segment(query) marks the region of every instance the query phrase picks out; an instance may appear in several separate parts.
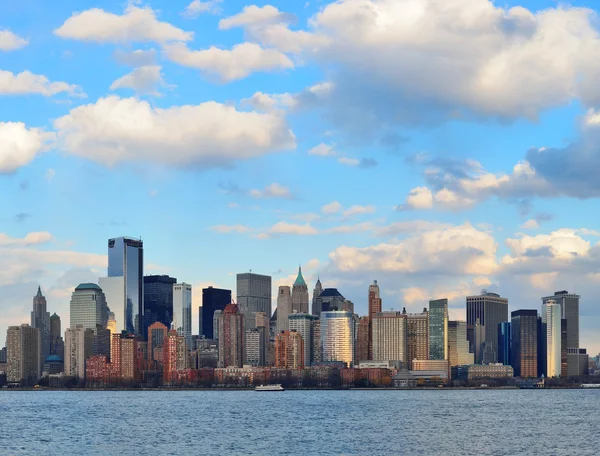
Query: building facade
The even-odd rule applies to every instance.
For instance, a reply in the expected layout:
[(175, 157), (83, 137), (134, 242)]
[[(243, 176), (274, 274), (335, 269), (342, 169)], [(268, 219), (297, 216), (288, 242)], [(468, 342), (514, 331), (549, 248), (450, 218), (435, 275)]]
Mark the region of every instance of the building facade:
[(403, 366), (407, 366), (407, 316), (401, 312), (390, 312), (377, 312), (372, 318), (372, 344), (373, 350), (372, 357), (374, 361), (401, 361)]
[[(425, 360), (429, 359), (429, 314), (426, 308), (424, 308), (422, 313), (413, 313), (407, 314), (407, 365), (408, 369), (412, 369), (412, 360), (417, 359)], [(403, 313), (406, 313), (404, 308)]]
[(538, 355), (538, 318), (536, 310), (518, 310), (511, 313), (511, 335), (512, 347), (511, 351), (512, 357), (512, 365), (515, 377), (530, 378), (536, 378), (538, 371), (537, 361)]
[(200, 310), (201, 318), (201, 322), (200, 335), (204, 335), (208, 339), (215, 339), (213, 321), (215, 310), (223, 311), (227, 305), (232, 302), (232, 295), (230, 290), (209, 287), (202, 290), (202, 306)]
[(183, 336), (186, 338), (186, 342), (191, 348), (192, 324), (192, 285), (185, 283), (178, 283), (173, 285), (173, 321), (171, 329), (176, 330), (178, 334)]
[(380, 289), (376, 279), (370, 286), (368, 290), (368, 313), (370, 325), (369, 330), (369, 351), (367, 359), (371, 360), (375, 359), (373, 353), (373, 330), (372, 326), (374, 316), (382, 311), (382, 300), (380, 294)]
[(448, 360), (448, 300), (446, 299), (429, 300), (429, 360)]
[(474, 364), (474, 356), (469, 350), (469, 343), (467, 339), (467, 323), (463, 321), (448, 321), (448, 359), (450, 367)]
[(287, 369), (303, 369), (305, 364), (304, 361), (304, 342), (300, 333), (290, 330), (277, 334), (275, 342), (275, 367)]
[(317, 317), (308, 313), (297, 313), (289, 315), (289, 330), (297, 332), (302, 337), (304, 350), (303, 359), (303, 364), (306, 366), (310, 366), (314, 361), (314, 321), (317, 320)]
[(277, 334), (278, 334), (289, 329), (289, 317), (292, 313), (292, 301), (291, 290), (289, 286), (281, 286), (278, 288), (277, 303)]
[(561, 376), (561, 349), (562, 345), (561, 338), (561, 307), (555, 300), (547, 300), (543, 302), (541, 318), (544, 338), (545, 351), (545, 375), (548, 377), (557, 377)]
[(70, 323), (71, 327), (81, 326), (86, 329), (96, 330), (97, 326), (106, 327), (108, 320), (108, 309), (105, 296), (102, 289), (96, 284), (90, 283), (82, 283), (76, 287), (72, 295), (70, 303)]
[(33, 299), (33, 309), (31, 313), (31, 327), (36, 328), (40, 330), (41, 343), (40, 354), (40, 363), (43, 364), (45, 360), (50, 354), (51, 337), (50, 332), (50, 315), (47, 311), (47, 302), (41, 291), (39, 286), (37, 292)]
[(148, 328), (155, 322), (159, 322), (170, 328), (174, 316), (173, 307), (173, 286), (177, 283), (177, 279), (166, 275), (149, 275), (143, 277), (143, 290), (144, 322), (143, 331), (144, 337), (147, 337)]
[(370, 323), (370, 319), (368, 316), (364, 316), (359, 319), (356, 332), (357, 333), (355, 345), (355, 358), (356, 364), (370, 359), (369, 350), (369, 341)]
[(30, 325), (24, 324), (20, 326), (12, 326), (8, 328), (6, 341), (7, 371), (7, 382), (12, 383), (19, 383), (24, 386), (31, 386), (37, 383), (41, 375), (40, 357), (41, 347), (41, 336), (39, 328), (32, 328)]
[(328, 311), (326, 312), (321, 312), (320, 324), (321, 344), (321, 362), (344, 362), (348, 367), (352, 365), (354, 358), (354, 322), (352, 313), (344, 311)]
[(261, 367), (266, 365), (266, 351), (264, 333), (264, 327), (258, 328), (246, 330), (245, 337), (245, 360), (244, 364), (254, 367)]
[(323, 288), (321, 283), (320, 278), (319, 278), (316, 283), (313, 291), (312, 306), (312, 314), (316, 316), (320, 315), (321, 310), (320, 307), (320, 303), (318, 299), (323, 291)]
[(237, 304), (230, 303), (218, 317), (219, 331), (219, 367), (242, 367), (245, 352), (244, 349), (245, 329), (244, 331), (245, 317), (240, 313)]
[(499, 324), (498, 333), (498, 362), (505, 365), (511, 365), (511, 348), (512, 344), (511, 339), (511, 322), (503, 322)]
[(92, 329), (87, 328), (80, 324), (78, 324), (67, 329), (65, 333), (65, 357), (64, 361), (65, 375), (73, 377), (79, 382), (85, 379), (86, 360), (93, 356), (94, 342), (94, 333)]
[(245, 316), (245, 321), (246, 329), (253, 329), (256, 321), (255, 316), (256, 312), (263, 312), (267, 315), (272, 315), (272, 280), (270, 276), (251, 273), (242, 273), (237, 275), (237, 304), (239, 307), (239, 312)]
[(509, 321), (508, 314), (508, 299), (500, 297), (497, 293), (488, 293), (484, 291), (481, 295), (475, 296), (470, 296), (466, 297), (467, 324), (474, 327), (478, 319), (480, 324), (484, 329), (484, 336), (479, 347), (489, 347), (489, 350), (494, 352), (491, 356), (493, 363), (497, 362), (498, 345), (498, 324)]
[[(579, 332), (579, 308), (580, 296), (576, 294), (570, 293), (565, 290), (555, 292), (553, 296), (547, 296), (542, 298), (542, 303), (549, 301), (554, 301), (560, 305), (561, 313), (561, 318), (566, 320), (566, 348), (568, 352), (577, 353), (580, 347)], [(572, 363), (571, 370), (575, 373), (578, 369), (577, 360), (571, 356)], [(567, 358), (567, 372), (569, 370)], [(564, 349), (563, 356), (564, 358)]]
[(309, 298), (308, 287), (304, 279), (302, 274), (301, 267), (299, 267), (298, 274), (296, 279), (293, 285), (292, 292), (292, 309), (291, 313), (309, 313)]

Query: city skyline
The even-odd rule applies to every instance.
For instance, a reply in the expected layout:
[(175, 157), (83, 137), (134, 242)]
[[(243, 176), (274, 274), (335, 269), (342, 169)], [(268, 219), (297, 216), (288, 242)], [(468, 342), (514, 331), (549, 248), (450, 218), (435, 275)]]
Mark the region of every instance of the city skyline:
[[(236, 274), (251, 272), (272, 277), (271, 299), (274, 312), (279, 285), (293, 287), (300, 262), (311, 308), (313, 287), (319, 277), (324, 289), (337, 289), (360, 316), (368, 314), (367, 288), (377, 279), (384, 309), (420, 313), (429, 300), (447, 298), (450, 321), (465, 320), (465, 299), (485, 289), (508, 299), (508, 315), (519, 309), (542, 309), (540, 299), (563, 289), (580, 296), (578, 334), (567, 329), (569, 350), (584, 346), (591, 354), (599, 352), (600, 229), (596, 217), (600, 192), (594, 170), (600, 161), (600, 92), (595, 82), (600, 71), (600, 35), (593, 15), (599, 8), (593, 1), (576, 0), (571, 8), (551, 0), (507, 1), (500, 6), (486, 0), (457, 0), (442, 11), (434, 0), (423, 0), (423, 12), (404, 1), (364, 0), (366, 8), (355, 10), (356, 1), (329, 1), (292, 5), (281, 0), (271, 2), (164, 0), (133, 2), (33, 0), (0, 4), (0, 257), (7, 266), (0, 273), (0, 332), (30, 321), (31, 300), (40, 285), (47, 302), (47, 312), (61, 316), (63, 330), (69, 327), (69, 303), (75, 287), (109, 275), (106, 241), (123, 236), (144, 240), (144, 275), (168, 275), (192, 286), (192, 333), (196, 333), (203, 288), (211, 286), (236, 292)], [(138, 301), (128, 326), (142, 310)], [(361, 26), (349, 31), (350, 16)], [(413, 40), (421, 33), (428, 45)]]

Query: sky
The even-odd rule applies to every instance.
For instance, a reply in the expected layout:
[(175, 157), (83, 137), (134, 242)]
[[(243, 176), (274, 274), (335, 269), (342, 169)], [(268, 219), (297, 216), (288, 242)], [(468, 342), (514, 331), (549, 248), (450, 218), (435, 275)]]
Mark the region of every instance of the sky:
[(485, 289), (509, 298), (509, 309), (541, 309), (541, 298), (562, 289), (580, 294), (581, 345), (592, 354), (600, 352), (598, 289), (600, 283), (599, 170), (600, 164), (600, 27), (597, 2), (446, 0), (237, 1), (161, 0), (145, 1), (25, 0), (0, 3), (0, 334), (9, 325), (27, 323), (38, 284), (48, 298), (48, 311), (58, 313), (68, 326), (70, 296), (76, 285), (106, 276), (108, 237), (141, 237), (145, 245), (145, 274), (168, 274), (194, 286), (194, 323), (203, 287), (210, 285), (235, 290), (235, 273), (250, 271), (272, 275), (274, 287), (292, 284), (300, 264), (310, 289), (317, 278), (355, 303), (356, 313), (366, 314), (368, 285), (378, 279), (384, 308), (419, 312), (431, 298), (449, 298), (451, 319), (465, 319), (465, 297)]

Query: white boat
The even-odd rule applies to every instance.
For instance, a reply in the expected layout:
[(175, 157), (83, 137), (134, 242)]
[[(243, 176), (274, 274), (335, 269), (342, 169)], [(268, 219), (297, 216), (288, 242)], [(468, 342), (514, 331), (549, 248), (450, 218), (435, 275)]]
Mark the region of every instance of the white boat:
[(257, 386), (255, 387), (255, 391), (284, 391), (284, 388), (280, 385), (282, 384), (275, 384), (273, 385), (263, 385)]

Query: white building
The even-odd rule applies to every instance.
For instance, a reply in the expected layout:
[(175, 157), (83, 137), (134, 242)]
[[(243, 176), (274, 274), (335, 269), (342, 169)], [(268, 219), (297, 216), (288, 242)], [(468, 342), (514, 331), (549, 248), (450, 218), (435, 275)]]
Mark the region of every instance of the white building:
[(378, 361), (385, 361), (392, 360), (401, 361), (406, 367), (407, 359), (407, 315), (400, 312), (380, 312), (375, 314), (372, 320), (373, 354), (373, 360)]
[(561, 336), (561, 305), (554, 300), (546, 300), (542, 306), (542, 322), (545, 326), (546, 330), (546, 354), (547, 377), (559, 377), (561, 374), (561, 347), (562, 343)]
[(296, 313), (289, 315), (289, 330), (298, 332), (301, 335), (304, 342), (304, 362), (305, 366), (310, 366), (314, 361), (314, 330), (315, 326), (314, 321), (319, 318), (315, 316), (307, 313)]
[(192, 286), (189, 284), (183, 283), (173, 284), (173, 322), (172, 329), (176, 330), (178, 334), (184, 336), (189, 347), (193, 346), (191, 338), (192, 334)]
[(87, 359), (93, 356), (93, 345), (94, 335), (92, 330), (81, 325), (77, 325), (66, 330), (65, 335), (65, 352), (64, 367), (65, 375), (74, 377), (78, 380), (85, 380), (85, 364)]
[(330, 362), (334, 361), (345, 362), (348, 367), (352, 365), (354, 358), (354, 322), (352, 313), (344, 311), (329, 311), (321, 313), (320, 323), (321, 335), (321, 358), (323, 362)]
[(291, 291), (289, 286), (280, 286), (278, 290), (277, 301), (277, 334), (289, 330), (289, 315), (292, 314), (292, 300)]

